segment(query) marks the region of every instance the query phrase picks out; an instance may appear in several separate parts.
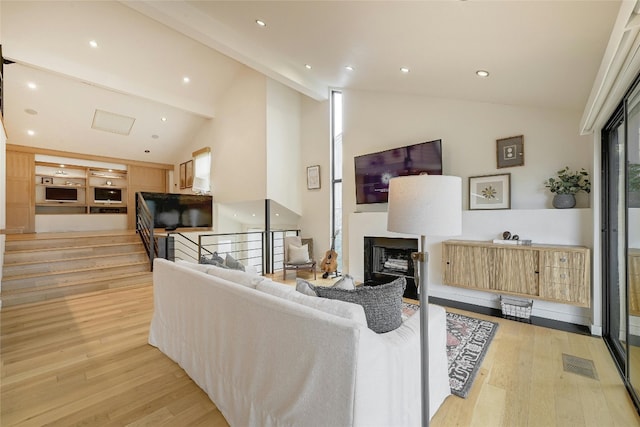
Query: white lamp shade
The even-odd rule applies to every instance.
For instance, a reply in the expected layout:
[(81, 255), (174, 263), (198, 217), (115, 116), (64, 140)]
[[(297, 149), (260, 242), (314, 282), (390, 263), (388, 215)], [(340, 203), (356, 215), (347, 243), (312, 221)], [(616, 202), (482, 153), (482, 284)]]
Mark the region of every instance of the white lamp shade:
[(388, 231), (425, 236), (449, 236), (460, 235), (462, 231), (462, 182), (461, 177), (437, 175), (413, 175), (394, 178), (390, 180), (388, 199), (388, 220), (387, 227)]

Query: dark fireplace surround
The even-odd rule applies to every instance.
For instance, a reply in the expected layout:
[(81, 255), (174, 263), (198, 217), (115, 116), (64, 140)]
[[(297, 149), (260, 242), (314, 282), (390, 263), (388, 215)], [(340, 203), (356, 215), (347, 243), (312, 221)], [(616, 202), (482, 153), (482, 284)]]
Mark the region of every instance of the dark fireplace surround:
[(404, 238), (372, 237), (364, 236), (364, 285), (378, 285), (388, 283), (399, 277), (405, 277), (407, 284), (404, 296), (407, 298), (418, 299), (417, 289), (415, 285), (413, 262), (411, 259), (411, 252), (418, 252), (418, 239)]

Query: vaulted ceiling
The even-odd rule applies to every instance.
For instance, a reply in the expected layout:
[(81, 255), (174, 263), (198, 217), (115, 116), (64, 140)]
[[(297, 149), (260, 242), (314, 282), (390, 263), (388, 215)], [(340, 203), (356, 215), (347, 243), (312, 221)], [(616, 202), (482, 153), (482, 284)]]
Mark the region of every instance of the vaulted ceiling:
[[(586, 104), (620, 6), (621, 1), (518, 1), (514, 0), (364, 1), (69, 1), (1, 1), (0, 6), (0, 39), (5, 57), (16, 63), (4, 66), (5, 120), (10, 143), (85, 153), (167, 163), (173, 163), (181, 146), (191, 141), (206, 121), (215, 120), (217, 105), (227, 86), (244, 67), (250, 67), (317, 100), (326, 99), (330, 88), (394, 92), (524, 106), (582, 110)], [(128, 136), (91, 128), (96, 109), (136, 119)], [(490, 72), (486, 78), (476, 76), (478, 69)], [(267, 26), (255, 24), (261, 19)]]

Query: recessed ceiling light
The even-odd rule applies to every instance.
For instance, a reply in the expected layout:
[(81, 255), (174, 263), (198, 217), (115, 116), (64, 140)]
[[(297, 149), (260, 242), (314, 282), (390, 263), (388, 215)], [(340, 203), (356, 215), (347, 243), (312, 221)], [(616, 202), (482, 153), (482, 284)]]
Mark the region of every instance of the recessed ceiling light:
[(64, 164), (60, 164), (59, 166), (60, 168), (64, 168), (66, 166)]
[(263, 21), (259, 19), (256, 19), (255, 23), (259, 26), (262, 27), (266, 27), (266, 23)]
[(167, 120), (167, 118), (165, 117), (161, 117), (161, 121), (164, 122), (168, 121)]
[(89, 40), (89, 45), (93, 48), (97, 48), (98, 46), (98, 45), (97, 41), (93, 40), (91, 40), (90, 42)]
[(113, 172), (113, 169), (108, 169), (108, 172)]
[(27, 130), (27, 134), (30, 136), (34, 136), (35, 135), (35, 131), (31, 130)]
[(410, 70), (408, 69), (410, 68), (402, 67), (400, 69), (401, 72), (407, 74), (405, 73), (409, 73)]
[(488, 71), (484, 70), (479, 70), (475, 73), (480, 77), (488, 77), (490, 73)]
[(313, 69), (312, 68), (312, 66), (308, 64), (305, 64), (305, 68), (309, 70)]
[(30, 108), (24, 109), (25, 113), (32, 115), (36, 115), (39, 113), (35, 110)]
[(254, 213), (253, 212), (252, 217), (255, 217), (257, 215)]
[(354, 71), (354, 68), (351, 66), (345, 66), (345, 69), (348, 71)]
[(190, 82), (190, 78), (188, 76), (184, 76), (186, 77), (183, 77), (183, 83), (188, 83)]
[(278, 217), (281, 215), (278, 213), (274, 214)]
[(36, 84), (32, 82), (28, 82), (27, 85), (30, 89), (34, 90), (37, 89), (37, 85)]

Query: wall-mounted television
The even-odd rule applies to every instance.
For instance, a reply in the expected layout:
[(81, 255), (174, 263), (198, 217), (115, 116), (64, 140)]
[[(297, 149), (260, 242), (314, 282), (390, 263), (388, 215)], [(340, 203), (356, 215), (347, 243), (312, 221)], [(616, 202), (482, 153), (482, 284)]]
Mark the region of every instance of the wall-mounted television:
[(122, 203), (122, 190), (118, 188), (114, 188), (94, 187), (94, 203)]
[(442, 175), (442, 147), (441, 140), (430, 141), (354, 157), (355, 168), (356, 200), (357, 204), (387, 203), (388, 199), (389, 180), (394, 177), (401, 176), (426, 174), (433, 175)]
[(76, 188), (70, 187), (45, 187), (45, 201), (50, 202), (78, 202), (78, 193)]
[[(212, 213), (213, 203), (212, 196), (168, 193), (159, 193), (141, 192), (144, 198), (148, 207), (154, 218), (154, 228), (165, 228), (170, 229), (188, 227), (212, 227)], [(139, 202), (136, 196), (136, 204)]]

